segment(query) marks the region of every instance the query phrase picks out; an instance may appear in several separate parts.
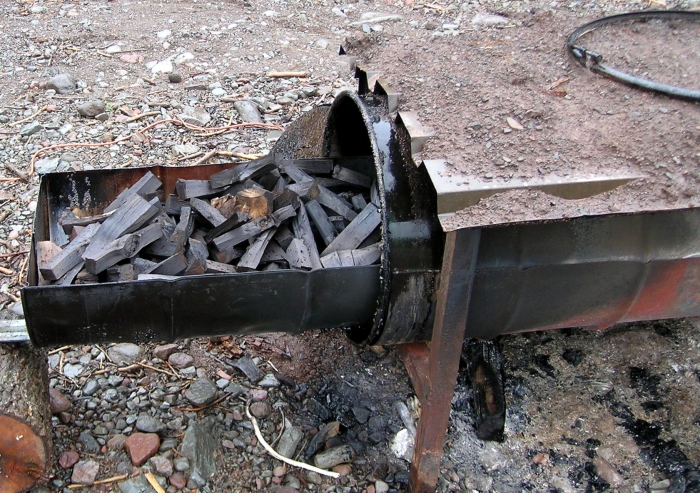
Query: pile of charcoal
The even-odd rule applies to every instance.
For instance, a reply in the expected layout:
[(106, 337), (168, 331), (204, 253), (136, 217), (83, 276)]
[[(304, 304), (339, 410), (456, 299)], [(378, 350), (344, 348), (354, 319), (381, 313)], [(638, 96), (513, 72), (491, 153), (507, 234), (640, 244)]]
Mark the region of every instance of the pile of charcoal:
[(80, 211), (67, 209), (60, 213), (58, 223), (72, 240), (62, 248), (49, 241), (37, 241), (36, 250), (40, 285), (55, 284), (63, 285), (168, 278), (185, 275), (228, 274), (258, 270), (300, 269), (309, 270), (334, 267), (370, 265), (379, 261), (381, 244), (379, 199), (372, 157), (289, 159), (279, 159), (269, 155), (211, 175), (209, 180), (177, 180), (174, 194), (164, 197), (162, 182), (150, 171), (132, 186), (126, 189), (98, 215), (81, 217)]

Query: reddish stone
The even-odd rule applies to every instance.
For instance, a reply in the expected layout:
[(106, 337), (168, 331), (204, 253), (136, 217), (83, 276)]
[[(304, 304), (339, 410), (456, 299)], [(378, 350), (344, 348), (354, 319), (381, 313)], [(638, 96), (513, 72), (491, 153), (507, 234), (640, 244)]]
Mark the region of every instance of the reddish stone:
[(70, 468), (74, 465), (79, 461), (79, 454), (74, 451), (67, 451), (62, 453), (59, 459), (59, 464), (62, 468), (66, 469)]
[(137, 467), (142, 465), (159, 450), (160, 443), (160, 439), (158, 435), (154, 433), (133, 433), (124, 443), (124, 447), (129, 454), (132, 462)]
[(170, 485), (177, 489), (184, 489), (187, 484), (187, 480), (185, 476), (180, 472), (176, 472), (169, 477), (169, 481)]
[(50, 387), (49, 391), (50, 405), (50, 409), (52, 414), (57, 414), (62, 413), (66, 411), (71, 407), (71, 403), (69, 399), (64, 396), (59, 390)]

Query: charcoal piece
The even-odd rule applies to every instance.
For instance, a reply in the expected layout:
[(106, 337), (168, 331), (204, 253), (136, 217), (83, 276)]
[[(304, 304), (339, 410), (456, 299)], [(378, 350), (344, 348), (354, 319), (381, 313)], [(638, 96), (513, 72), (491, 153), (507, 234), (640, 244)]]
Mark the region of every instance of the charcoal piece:
[(187, 201), (179, 199), (177, 195), (169, 195), (166, 201), (165, 208), (165, 213), (171, 216), (180, 215), (181, 209), (183, 205), (188, 205)]
[(242, 182), (248, 179), (254, 179), (270, 172), (276, 169), (274, 157), (271, 153), (261, 158), (250, 161), (220, 172), (215, 174), (210, 177), (210, 185), (214, 188), (224, 187), (238, 182)]
[(333, 223), (329, 220), (328, 216), (319, 203), (315, 200), (311, 200), (305, 204), (306, 211), (316, 227), (326, 247), (334, 240), (337, 235), (336, 229)]
[(229, 359), (225, 360), (227, 364), (241, 371), (248, 379), (252, 383), (256, 383), (261, 380), (265, 375), (260, 371), (251, 358), (247, 356), (243, 356), (237, 360), (233, 360)]
[(292, 239), (294, 239), (294, 235), (286, 225), (281, 225), (283, 226), (278, 227), (277, 231), (275, 235), (274, 239), (285, 251)]
[(238, 271), (255, 270), (258, 266), (267, 246), (275, 232), (276, 228), (273, 227), (259, 235), (248, 247), (245, 253), (241, 258), (237, 266)]
[(270, 216), (266, 216), (252, 222), (248, 222), (212, 240), (212, 242), (217, 249), (222, 250), (232, 246), (235, 246), (249, 239), (253, 238), (264, 231), (274, 226), (274, 222)]
[(273, 210), (278, 210), (289, 205), (293, 206), (296, 211), (301, 205), (301, 201), (299, 195), (289, 188), (286, 188), (276, 196), (273, 201)]
[(179, 199), (186, 200), (193, 198), (212, 196), (223, 191), (225, 187), (213, 188), (208, 180), (190, 180), (178, 179), (175, 186), (176, 193)]
[(361, 194), (357, 194), (352, 197), (351, 201), (353, 206), (355, 210), (360, 211), (364, 209), (366, 207), (367, 203), (363, 195)]
[(231, 230), (236, 228), (245, 223), (251, 220), (251, 216), (246, 213), (236, 212), (222, 223), (205, 234), (204, 239), (207, 243), (211, 243), (214, 239)]
[(283, 160), (280, 166), (280, 170), (290, 178), (297, 183), (312, 181), (315, 179), (309, 175), (296, 166), (292, 161), (288, 160)]
[(187, 267), (185, 271), (185, 275), (197, 275), (204, 274), (207, 270), (207, 259), (209, 255), (209, 251), (206, 243), (200, 241), (192, 238), (190, 238), (188, 243), (189, 247), (186, 254), (187, 263)]
[(163, 275), (174, 276), (184, 271), (187, 267), (187, 261), (185, 256), (181, 253), (177, 253), (172, 256), (164, 260), (145, 272), (143, 274), (159, 274)]
[(357, 248), (377, 227), (381, 222), (381, 214), (375, 205), (370, 203), (336, 238), (322, 253), (323, 257), (335, 251), (344, 250), (352, 250)]
[(238, 272), (237, 268), (231, 264), (223, 263), (211, 260), (206, 260), (206, 273), (211, 273), (232, 274)]
[(210, 204), (215, 208), (227, 219), (235, 214), (235, 203), (236, 205), (235, 194), (241, 190), (233, 191), (228, 191), (220, 197), (212, 198)]
[(304, 181), (302, 182), (296, 183), (288, 185), (287, 188), (296, 194), (300, 197), (305, 200), (310, 200), (318, 198), (320, 194), (320, 190), (318, 185), (316, 181)]
[(333, 170), (332, 177), (336, 179), (347, 183), (353, 185), (365, 188), (370, 188), (372, 184), (373, 180), (370, 176), (358, 172), (351, 169), (336, 165)]
[(134, 195), (138, 195), (142, 197), (146, 197), (153, 194), (155, 192), (162, 186), (162, 182), (151, 172), (149, 171), (133, 185), (120, 193), (115, 200), (106, 207), (103, 212), (108, 213), (116, 210), (130, 200)]
[(298, 212), (292, 223), (295, 238), (303, 240), (309, 253), (312, 269), (322, 268), (322, 265), (320, 261), (318, 251), (309, 220), (305, 207), (301, 207)]
[(134, 274), (138, 276), (140, 274), (145, 273), (153, 269), (158, 263), (152, 261), (137, 257), (133, 257), (135, 258), (130, 259), (130, 263), (133, 267), (134, 271)]
[(184, 206), (181, 211), (180, 220), (178, 223), (169, 239), (171, 243), (177, 245), (179, 252), (183, 249), (194, 229), (194, 217), (192, 213), (192, 208), (188, 206)]
[(352, 204), (349, 203), (336, 194), (324, 187), (319, 187), (318, 202), (333, 211), (341, 215), (349, 221), (354, 220), (358, 215), (352, 208)]
[(216, 227), (226, 221), (226, 219), (223, 215), (217, 208), (213, 207), (210, 203), (198, 198), (194, 198), (190, 200), (190, 205), (209, 226)]
[(100, 251), (94, 251), (89, 255), (85, 254), (84, 257), (86, 270), (92, 274), (98, 274), (108, 268), (122, 260), (136, 256), (144, 247), (162, 237), (162, 227), (158, 224), (152, 224), (133, 233), (126, 234), (106, 245)]
[(290, 267), (300, 269), (312, 269), (312, 264), (309, 250), (305, 243), (302, 239), (296, 238), (292, 240), (286, 252), (286, 257), (289, 263)]
[(332, 158), (307, 158), (305, 159), (296, 159), (292, 160), (292, 164), (302, 171), (313, 175), (322, 174), (330, 174), (333, 172), (334, 162)]
[(209, 258), (215, 261), (222, 263), (227, 264), (231, 262), (236, 259), (240, 258), (245, 252), (244, 248), (232, 246), (222, 250), (210, 247), (209, 251), (210, 253)]
[(84, 269), (85, 263), (84, 261), (80, 261), (79, 263), (70, 270), (54, 283), (54, 285), (63, 286), (71, 285), (75, 280), (78, 274)]
[(95, 252), (100, 252), (105, 246), (121, 236), (135, 231), (145, 224), (159, 212), (159, 208), (138, 195), (134, 195), (101, 224), (84, 253), (85, 257), (93, 257)]
[(38, 241), (36, 244), (36, 261), (39, 274), (38, 279), (38, 284), (41, 286), (50, 284), (50, 280), (44, 279), (40, 269), (40, 267), (48, 262), (62, 251), (61, 247), (50, 241)]
[(66, 234), (71, 234), (74, 227), (84, 227), (90, 224), (102, 222), (115, 211), (86, 217), (79, 217), (69, 210), (65, 210), (59, 215), (58, 222), (62, 227)]
[(260, 260), (261, 263), (287, 261), (285, 252), (279, 244), (275, 241), (271, 240), (268, 244)]
[(43, 264), (38, 267), (43, 278), (48, 281), (55, 281), (62, 277), (74, 267), (83, 261), (82, 257), (89, 246), (90, 243), (101, 228), (100, 224), (95, 223), (87, 226), (83, 233), (70, 243), (63, 248), (59, 253)]
[(366, 248), (353, 250), (346, 250), (336, 251), (320, 258), (323, 268), (347, 266), (358, 266), (371, 265), (379, 260), (381, 255), (380, 242)]

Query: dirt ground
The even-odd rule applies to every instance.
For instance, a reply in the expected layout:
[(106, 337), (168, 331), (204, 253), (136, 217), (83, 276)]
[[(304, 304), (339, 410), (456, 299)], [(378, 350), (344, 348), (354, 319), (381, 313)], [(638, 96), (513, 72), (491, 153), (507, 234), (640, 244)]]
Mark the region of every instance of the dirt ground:
[[(183, 105), (206, 107), (214, 125), (232, 122), (232, 101), (245, 97), (259, 98), (268, 122), (285, 125), (313, 105), (331, 103), (336, 92), (355, 85), (347, 57), (337, 57), (337, 47), (344, 45), (363, 67), (381, 71), (390, 85), (401, 92), (401, 110), (417, 111), (422, 122), (438, 134), (417, 158), (446, 159), (465, 183), (501, 183), (545, 177), (642, 176), (610, 192), (574, 202), (527, 189), (491, 197), (445, 221), (445, 227), (699, 206), (700, 117), (695, 104), (639, 91), (599, 77), (576, 65), (563, 48), (566, 36), (576, 27), (599, 16), (649, 7), (646, 2), (475, 1), (422, 3), (413, 0), (348, 3), (304, 0), (221, 1), (179, 0), (165, 2), (104, 0), (73, 2), (9, 0), (0, 4), (0, 171), (7, 180), (28, 172), (32, 154), (58, 143), (106, 143), (98, 148), (73, 147), (44, 153), (39, 159), (60, 158), (58, 170), (194, 163), (172, 153), (172, 146), (185, 143), (249, 154), (268, 151), (276, 136), (260, 129), (200, 140), (179, 128), (163, 127), (115, 146), (112, 139), (138, 131), (151, 120), (127, 122), (125, 117), (153, 110), (172, 115)], [(439, 486), (439, 491), (604, 491), (635, 492), (668, 490), (669, 467), (662, 457), (681, 453), (697, 468), (700, 456), (700, 328), (688, 321), (625, 325), (601, 334), (576, 330), (503, 336), (508, 411), (504, 443), (481, 442), (474, 436), (470, 405), (471, 394), (463, 374), (458, 382)], [(402, 427), (395, 402), (410, 403), (413, 393), (396, 352), (353, 347), (338, 329), (297, 336), (278, 335), (236, 340), (248, 355), (265, 357), (305, 391), (287, 397), (295, 424), (314, 428), (320, 419), (309, 411), (309, 398), (322, 403), (346, 426), (348, 439), (362, 445), (349, 480), (302, 483), (308, 491), (370, 491), (382, 479), (392, 490), (405, 491), (408, 463), (393, 456), (388, 443)], [(700, 52), (693, 46), (697, 25), (650, 23), (620, 30), (609, 28), (585, 39), (616, 66), (669, 83), (700, 89)], [(27, 181), (4, 181), (0, 193), (1, 317), (15, 317), (29, 249), (38, 178), (36, 174)], [(222, 447), (216, 459), (224, 473), (202, 491), (274, 490), (255, 481), (255, 472), (267, 464)], [(87, 429), (120, 409), (76, 410), (73, 423), (56, 427), (57, 453), (75, 447), (82, 426)], [(182, 347), (194, 355), (198, 366), (214, 372), (223, 368), (213, 357), (232, 357), (231, 347), (196, 340)], [(75, 94), (48, 94), (44, 84), (52, 75), (69, 72), (79, 84)], [(106, 122), (77, 116), (76, 105), (96, 97), (106, 102)], [(46, 489), (67, 492), (71, 473), (54, 465)], [(101, 478), (117, 472), (124, 457), (101, 453), (90, 455), (103, 463)], [(377, 418), (375, 431), (352, 418), (352, 407), (359, 403)], [(170, 60), (183, 82), (169, 83), (169, 73), (153, 73), (151, 62)], [(87, 376), (71, 382), (54, 373), (53, 377), (65, 392), (79, 395)], [(304, 71), (310, 77), (279, 79), (265, 77), (269, 71)], [(385, 22), (358, 22), (371, 11), (401, 16)], [(17, 132), (33, 120), (41, 122), (44, 130), (25, 137)], [(471, 22), (478, 13), (503, 16), (492, 26)], [(64, 350), (76, 362), (90, 347)], [(665, 7), (697, 8), (691, 1)], [(92, 491), (119, 491), (113, 484)]]

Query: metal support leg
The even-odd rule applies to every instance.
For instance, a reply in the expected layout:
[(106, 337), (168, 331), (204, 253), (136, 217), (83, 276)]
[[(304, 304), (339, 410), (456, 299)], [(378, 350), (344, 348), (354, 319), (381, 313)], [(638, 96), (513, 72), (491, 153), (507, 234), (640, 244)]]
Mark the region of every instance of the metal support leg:
[(451, 407), (451, 402), (457, 377), (478, 250), (480, 230), (458, 230), (447, 235), (437, 299), (436, 315), (429, 349), (423, 344), (410, 344), (400, 349), (408, 371), (421, 403), (421, 412), (410, 473), (409, 493), (433, 493), (437, 484), (443, 448)]

